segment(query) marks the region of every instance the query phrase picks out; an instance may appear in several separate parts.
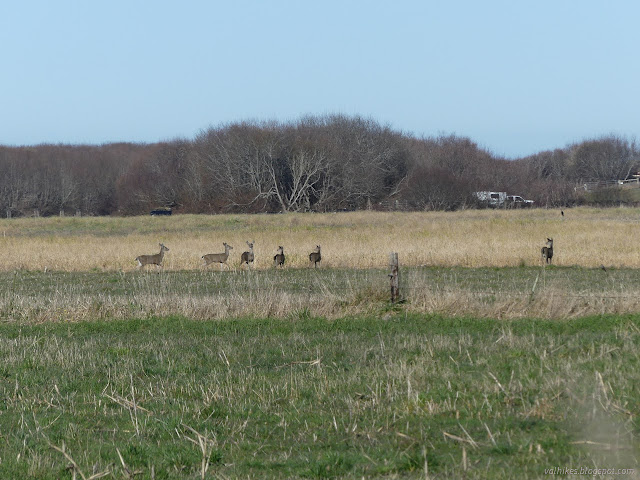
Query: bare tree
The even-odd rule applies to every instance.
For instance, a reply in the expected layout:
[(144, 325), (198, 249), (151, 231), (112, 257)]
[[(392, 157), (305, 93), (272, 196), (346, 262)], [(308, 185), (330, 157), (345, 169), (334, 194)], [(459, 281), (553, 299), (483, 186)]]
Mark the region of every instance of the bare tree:
[(606, 180), (627, 179), (633, 168), (638, 166), (639, 155), (634, 143), (629, 142), (619, 137), (611, 135), (597, 139), (585, 141), (571, 147), (568, 162), (574, 178), (579, 182)]
[(190, 140), (180, 139), (155, 144), (59, 145), (41, 145), (33, 147), (0, 147), (0, 213), (31, 215), (36, 208), (43, 215), (57, 214), (61, 210), (80, 210), (93, 215), (145, 213), (160, 206), (178, 206), (183, 212), (279, 212), (353, 210), (402, 201), (410, 209), (447, 209), (463, 207), (470, 191), (499, 190), (527, 196), (541, 206), (566, 205), (583, 201), (635, 201), (631, 198), (581, 196), (575, 186), (588, 181), (623, 179), (640, 168), (640, 154), (634, 142), (612, 135), (589, 140), (516, 160), (507, 160), (478, 147), (471, 139), (454, 135), (443, 135), (433, 138), (419, 138), (396, 131), (369, 118), (341, 115), (306, 116), (294, 122), (236, 122), (206, 129)]
[(470, 202), (472, 191), (470, 185), (465, 180), (455, 177), (449, 170), (439, 167), (419, 166), (412, 171), (402, 191), (402, 198), (412, 209), (421, 210), (454, 210)]

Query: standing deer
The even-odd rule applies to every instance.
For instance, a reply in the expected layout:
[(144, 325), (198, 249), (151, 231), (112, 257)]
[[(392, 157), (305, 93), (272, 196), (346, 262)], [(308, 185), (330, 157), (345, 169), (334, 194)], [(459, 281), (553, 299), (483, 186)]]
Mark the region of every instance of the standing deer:
[(160, 243), (160, 251), (158, 254), (150, 255), (141, 255), (135, 258), (138, 263), (138, 268), (140, 269), (149, 264), (155, 265), (158, 267), (162, 267), (162, 263), (165, 251), (166, 252), (170, 250), (164, 244)]
[(219, 262), (221, 271), (224, 263), (225, 265), (229, 256), (229, 251), (234, 248), (223, 241), (223, 245), (225, 249), (225, 253), (216, 253), (203, 255), (201, 258), (205, 261), (205, 266), (212, 264), (210, 263)]
[(317, 266), (318, 262), (320, 262), (322, 258), (321, 255), (321, 249), (320, 245), (317, 245), (315, 251), (309, 254), (310, 266), (312, 262), (314, 266), (315, 269)]
[(275, 267), (280, 266), (284, 266), (285, 260), (285, 258), (283, 246), (279, 246), (278, 249), (277, 254), (273, 257), (274, 259), (274, 265)]
[(246, 263), (248, 268), (250, 266), (249, 264), (254, 262), (254, 253), (253, 251), (254, 241), (250, 242), (248, 241), (246, 242), (249, 247), (249, 251), (246, 251), (242, 253), (241, 258), (241, 265), (245, 263)]
[(548, 264), (552, 263), (553, 251), (553, 239), (551, 238), (547, 238), (546, 246), (542, 247), (541, 252), (542, 256), (542, 260)]

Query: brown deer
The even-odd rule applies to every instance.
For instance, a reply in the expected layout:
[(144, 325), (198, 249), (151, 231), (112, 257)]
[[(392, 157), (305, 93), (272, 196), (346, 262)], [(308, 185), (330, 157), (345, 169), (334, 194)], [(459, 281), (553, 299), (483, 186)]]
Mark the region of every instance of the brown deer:
[(158, 267), (162, 267), (162, 263), (164, 255), (164, 253), (170, 250), (164, 244), (160, 243), (160, 251), (158, 254), (150, 255), (141, 255), (135, 258), (138, 263), (138, 268), (140, 269), (147, 265), (155, 265)]
[(248, 241), (246, 242), (249, 247), (249, 251), (246, 251), (241, 254), (241, 265), (245, 263), (247, 264), (247, 267), (254, 263), (254, 254), (253, 250), (254, 244), (255, 241), (250, 242)]
[(225, 253), (216, 253), (203, 255), (201, 258), (204, 260), (206, 266), (216, 262), (220, 264), (220, 268), (221, 270), (226, 263), (229, 256), (229, 251), (234, 248), (223, 241), (223, 245), (225, 249)]
[(273, 257), (274, 259), (274, 267), (280, 266), (284, 266), (285, 260), (285, 258), (283, 246), (279, 246), (278, 249), (277, 254)]
[(310, 266), (312, 262), (314, 266), (315, 269), (317, 265), (321, 260), (322, 259), (321, 254), (321, 249), (320, 245), (317, 245), (315, 251), (309, 254)]
[(542, 257), (542, 261), (547, 263), (548, 264), (552, 263), (553, 251), (553, 239), (551, 238), (547, 238), (546, 246), (542, 247), (541, 251)]

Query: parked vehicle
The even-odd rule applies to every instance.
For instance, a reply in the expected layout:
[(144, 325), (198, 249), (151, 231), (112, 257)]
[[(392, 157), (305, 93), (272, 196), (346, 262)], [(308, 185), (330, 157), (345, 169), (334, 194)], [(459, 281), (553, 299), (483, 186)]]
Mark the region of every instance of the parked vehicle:
[(533, 206), (534, 201), (525, 199), (521, 196), (517, 195), (509, 195), (505, 192), (481, 191), (475, 193), (475, 195), (480, 202), (485, 206), (493, 208), (527, 208)]
[(511, 208), (528, 208), (533, 206), (534, 201), (525, 199), (518, 195), (507, 195), (507, 206)]
[(173, 210), (169, 207), (161, 207), (163, 208), (158, 208), (151, 211), (150, 214), (152, 216), (158, 216), (171, 215)]
[(480, 191), (475, 193), (476, 198), (477, 197), (480, 202), (489, 207), (496, 208), (504, 206), (507, 198), (507, 193), (505, 192)]

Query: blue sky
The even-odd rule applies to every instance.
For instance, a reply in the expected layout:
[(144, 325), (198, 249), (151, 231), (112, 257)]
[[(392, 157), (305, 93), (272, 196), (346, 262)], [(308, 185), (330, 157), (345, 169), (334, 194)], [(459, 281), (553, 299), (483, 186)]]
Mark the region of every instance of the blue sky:
[(370, 117), (395, 129), (422, 137), (449, 133), (466, 136), (497, 155), (514, 158), (612, 133), (634, 140), (639, 127), (640, 43), (640, 1), (545, 0), (533, 2), (503, 1), (252, 1), (36, 1), (24, 0), (0, 5), (0, 51), (3, 67), (0, 76), (0, 144), (147, 142), (193, 137), (204, 128), (241, 120), (294, 120), (303, 115), (337, 113)]

